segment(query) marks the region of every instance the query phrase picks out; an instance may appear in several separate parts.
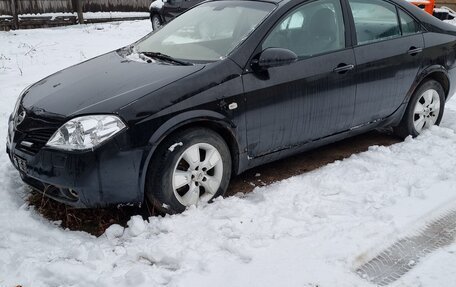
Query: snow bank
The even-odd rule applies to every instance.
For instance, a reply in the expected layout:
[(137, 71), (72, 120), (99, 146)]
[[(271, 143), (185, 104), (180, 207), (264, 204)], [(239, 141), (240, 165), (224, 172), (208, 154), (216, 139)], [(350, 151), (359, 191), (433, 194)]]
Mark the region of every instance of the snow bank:
[(84, 15), (84, 19), (101, 19), (122, 18), (127, 18), (131, 17), (138, 18), (149, 18), (150, 16), (149, 12), (85, 12)]
[[(253, 193), (217, 200), (212, 204), (191, 208), (181, 215), (150, 218), (148, 222), (133, 216), (126, 229), (117, 225), (111, 226), (102, 237), (96, 238), (85, 233), (67, 231), (47, 221), (25, 204), (24, 186), (4, 153), (0, 154), (0, 195), (0, 286), (13, 286), (177, 286), (365, 286), (369, 285), (351, 271), (374, 247), (382, 244), (421, 221), (426, 215), (456, 199), (456, 97), (448, 103), (441, 128), (434, 128), (421, 136), (389, 147), (372, 146), (368, 151), (328, 165), (320, 169), (267, 186), (255, 189)], [(5, 145), (7, 118), (12, 110), (17, 96), (23, 88), (49, 74), (86, 59), (130, 43), (150, 31), (149, 21), (138, 21), (47, 29), (0, 32), (0, 135), (0, 147)], [(427, 258), (393, 286), (449, 286), (456, 282), (456, 247), (453, 245)]]
[[(150, 16), (149, 12), (117, 12), (83, 12), (84, 19), (103, 19), (120, 18), (143, 17), (147, 18)], [(33, 18), (42, 17), (49, 18), (49, 17), (53, 19), (57, 17), (68, 17), (72, 16), (77, 17), (77, 13), (67, 12), (61, 12), (59, 13), (49, 13), (27, 14), (20, 14), (19, 17), (22, 18)], [(0, 15), (0, 17), (13, 17), (6, 15)]]

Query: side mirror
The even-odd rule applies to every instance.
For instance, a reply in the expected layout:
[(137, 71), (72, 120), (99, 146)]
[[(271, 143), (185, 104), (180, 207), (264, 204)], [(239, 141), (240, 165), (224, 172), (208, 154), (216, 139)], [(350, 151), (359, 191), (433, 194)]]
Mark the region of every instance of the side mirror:
[(255, 68), (264, 70), (267, 69), (287, 65), (297, 61), (299, 57), (295, 53), (290, 50), (282, 48), (267, 48), (261, 52), (260, 55), (255, 58), (252, 62), (252, 67)]

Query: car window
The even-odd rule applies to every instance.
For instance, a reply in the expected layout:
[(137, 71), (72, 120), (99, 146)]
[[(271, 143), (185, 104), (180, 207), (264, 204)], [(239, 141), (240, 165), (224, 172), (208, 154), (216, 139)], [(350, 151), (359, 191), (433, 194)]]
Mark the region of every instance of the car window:
[(233, 19), (239, 20), (242, 12), (242, 7), (231, 9), (224, 9), (216, 13), (207, 13), (203, 21), (197, 23), (193, 22), (186, 22), (172, 34), (163, 39), (163, 44), (171, 45), (174, 44), (191, 43), (209, 40), (218, 40), (231, 38), (236, 29), (237, 21), (233, 21)]
[(349, 0), (349, 2), (352, 12), (355, 24), (357, 38), (358, 44), (370, 43), (400, 36), (400, 31), (396, 9), (394, 5), (381, 0)]
[(415, 20), (409, 15), (401, 10), (399, 10), (399, 14), (401, 23), (402, 34), (405, 35), (412, 34), (420, 32), (420, 27), (419, 23)]
[(256, 28), (276, 7), (274, 4), (265, 2), (243, 1), (213, 1), (204, 3), (193, 8), (184, 13), (140, 41), (135, 46), (135, 51), (140, 52), (157, 52), (168, 55), (172, 57), (189, 61), (215, 61), (223, 59), (228, 55), (253, 32)]
[(321, 0), (306, 4), (294, 9), (286, 15), (284, 19), (279, 22), (265, 40), (262, 45), (262, 50), (273, 47), (290, 49), (300, 57), (306, 57), (341, 49), (345, 47), (345, 37), (343, 17), (339, 0)]
[(280, 26), (280, 30), (294, 29), (301, 28), (303, 24), (304, 20), (304, 15), (300, 12), (302, 11), (298, 11), (289, 17), (288, 17), (284, 20)]

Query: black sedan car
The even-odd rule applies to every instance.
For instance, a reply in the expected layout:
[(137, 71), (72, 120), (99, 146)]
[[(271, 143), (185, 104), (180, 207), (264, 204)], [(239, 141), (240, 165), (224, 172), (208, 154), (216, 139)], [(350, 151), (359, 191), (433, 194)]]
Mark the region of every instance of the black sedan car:
[(149, 8), (150, 13), (150, 17), (152, 24), (153, 30), (160, 28), (164, 24), (170, 21), (193, 6), (205, 0), (154, 0), (151, 4)]
[(259, 165), (380, 127), (392, 127), (402, 137), (418, 135), (441, 120), (446, 100), (455, 93), (456, 61), (456, 29), (402, 0), (287, 0), (253, 1), (223, 0), (205, 2), (189, 10), (165, 26), (127, 47), (100, 56), (53, 74), (23, 91), (10, 118), (7, 151), (24, 182), (54, 199), (76, 207), (94, 207), (123, 203), (142, 203), (145, 197), (157, 208), (170, 213), (182, 212), (187, 207), (223, 195), (232, 176)]

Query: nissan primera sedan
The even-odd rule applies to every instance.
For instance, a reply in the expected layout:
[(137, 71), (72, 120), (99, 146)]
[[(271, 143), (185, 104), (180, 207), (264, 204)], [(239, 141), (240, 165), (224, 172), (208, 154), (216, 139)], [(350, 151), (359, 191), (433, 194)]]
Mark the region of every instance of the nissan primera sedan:
[(224, 194), (232, 176), (259, 165), (380, 127), (392, 127), (402, 137), (418, 135), (441, 120), (446, 100), (455, 92), (456, 29), (402, 0), (288, 0), (252, 1), (224, 0), (205, 2), (191, 9), (161, 28), (129, 46), (100, 56), (61, 71), (40, 81), (23, 91), (10, 118), (7, 151), (24, 182), (54, 199), (76, 207), (94, 207), (123, 203), (141, 203), (146, 197), (156, 208), (169, 213), (182, 212), (188, 206), (209, 201)]

